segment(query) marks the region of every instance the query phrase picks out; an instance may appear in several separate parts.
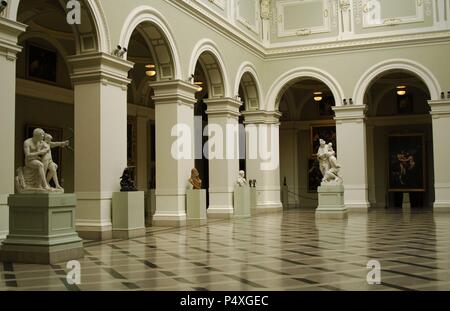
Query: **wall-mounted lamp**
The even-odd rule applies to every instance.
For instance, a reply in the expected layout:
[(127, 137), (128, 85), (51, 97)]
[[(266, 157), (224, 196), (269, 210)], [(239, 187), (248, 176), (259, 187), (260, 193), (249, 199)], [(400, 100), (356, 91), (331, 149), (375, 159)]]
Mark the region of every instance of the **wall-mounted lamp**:
[(199, 92), (203, 91), (203, 84), (205, 83), (201, 82), (194, 82), (194, 83), (197, 87), (197, 92)]
[(153, 77), (157, 75), (156, 69), (155, 71), (156, 66), (152, 64), (148, 64), (150, 65), (146, 65), (145, 68), (149, 70), (146, 71), (146, 75), (149, 77)]
[(407, 94), (407, 90), (406, 86), (397, 86), (397, 95), (402, 96), (406, 95)]
[(323, 93), (321, 92), (315, 92), (314, 95), (314, 101), (319, 102), (321, 102), (323, 99)]

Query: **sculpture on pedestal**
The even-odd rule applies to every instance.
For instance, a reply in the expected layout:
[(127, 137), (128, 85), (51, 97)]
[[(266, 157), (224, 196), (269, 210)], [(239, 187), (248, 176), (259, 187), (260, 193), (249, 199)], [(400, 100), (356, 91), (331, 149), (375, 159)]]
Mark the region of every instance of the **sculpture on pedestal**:
[[(41, 129), (34, 129), (33, 137), (26, 140), (24, 144), (25, 165), (17, 170), (17, 176), (15, 179), (17, 191), (20, 193), (64, 193), (64, 189), (60, 186), (57, 174), (58, 165), (52, 161), (51, 149), (58, 147), (63, 148), (67, 147), (69, 143), (68, 141), (62, 142), (52, 142), (52, 136), (46, 133)], [(52, 179), (55, 184), (56, 188), (52, 188), (49, 183)]]
[(189, 182), (192, 186), (194, 190), (201, 190), (202, 188), (202, 181), (199, 176), (200, 175), (197, 169), (195, 168), (194, 167), (191, 171), (191, 176), (189, 180)]
[(133, 176), (133, 167), (128, 167), (124, 170), (123, 174), (120, 179), (121, 179), (120, 186), (121, 184), (121, 192), (134, 192), (138, 191), (135, 185), (135, 182)]
[(326, 142), (321, 139), (320, 142), (320, 146), (317, 155), (319, 162), (320, 166), (320, 170), (323, 176), (322, 184), (343, 184), (343, 179), (339, 174), (341, 166), (337, 163), (336, 153), (333, 148), (333, 143), (326, 144)]
[(245, 178), (245, 171), (242, 171), (242, 169), (239, 173), (238, 179), (237, 180), (237, 184), (239, 187), (243, 187), (247, 185), (247, 182)]

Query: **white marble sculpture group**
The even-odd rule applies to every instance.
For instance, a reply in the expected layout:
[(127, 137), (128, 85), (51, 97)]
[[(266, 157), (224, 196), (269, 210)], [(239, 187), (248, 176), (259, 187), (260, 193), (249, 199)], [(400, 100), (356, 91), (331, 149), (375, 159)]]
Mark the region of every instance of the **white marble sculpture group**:
[(339, 173), (341, 166), (337, 163), (336, 154), (333, 148), (333, 144), (331, 143), (327, 144), (322, 138), (320, 141), (320, 146), (317, 155), (320, 167), (320, 170), (323, 176), (322, 184), (342, 184), (343, 180)]
[[(65, 193), (59, 182), (57, 173), (58, 165), (54, 163), (52, 158), (51, 149), (59, 147), (64, 148), (69, 145), (69, 141), (61, 142), (52, 142), (53, 137), (49, 134), (47, 134), (40, 128), (34, 130), (32, 138), (27, 139), (24, 143), (24, 147), (25, 165), (17, 170), (17, 176), (15, 180), (18, 193)], [(56, 188), (52, 188), (49, 183), (53, 180)]]
[(241, 170), (239, 173), (238, 179), (237, 180), (237, 184), (239, 187), (243, 187), (247, 185), (247, 182), (245, 176), (245, 172)]

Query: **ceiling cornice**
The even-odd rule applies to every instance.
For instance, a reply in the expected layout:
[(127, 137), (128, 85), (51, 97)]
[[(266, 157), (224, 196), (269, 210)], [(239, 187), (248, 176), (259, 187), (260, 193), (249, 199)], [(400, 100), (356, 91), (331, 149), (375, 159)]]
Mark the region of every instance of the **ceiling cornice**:
[(430, 45), (450, 42), (450, 30), (446, 29), (436, 30), (431, 27), (404, 34), (388, 35), (379, 34), (351, 39), (341, 39), (334, 37), (327, 39), (328, 41), (319, 41), (307, 44), (290, 44), (290, 46), (265, 46), (262, 41), (259, 41), (249, 35), (219, 14), (192, 0), (164, 0), (168, 3), (176, 7), (229, 39), (233, 40), (237, 44), (243, 47), (263, 60), (273, 60), (291, 58), (296, 58), (305, 56), (333, 54), (368, 50), (417, 46)]

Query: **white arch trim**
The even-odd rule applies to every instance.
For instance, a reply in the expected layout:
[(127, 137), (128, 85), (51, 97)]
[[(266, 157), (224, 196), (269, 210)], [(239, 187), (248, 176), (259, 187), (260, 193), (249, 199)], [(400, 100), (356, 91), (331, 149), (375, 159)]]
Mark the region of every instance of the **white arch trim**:
[[(89, 11), (92, 15), (94, 26), (96, 28), (97, 36), (98, 51), (105, 53), (110, 53), (111, 49), (110, 38), (110, 34), (107, 21), (103, 9), (99, 0), (85, 0), (88, 6)], [(8, 7), (8, 18), (17, 21), (18, 12), (19, 6), (21, 0), (9, 0)]]
[(191, 55), (189, 66), (189, 75), (194, 74), (195, 72), (196, 65), (201, 55), (205, 52), (209, 52), (214, 55), (219, 64), (221, 74), (223, 79), (224, 87), (224, 91), (225, 97), (233, 97), (233, 95), (229, 87), (229, 80), (222, 54), (218, 51), (221, 51), (216, 43), (209, 39), (201, 39), (194, 47), (193, 51)]
[(242, 63), (237, 72), (237, 75), (235, 80), (234, 89), (233, 89), (236, 96), (239, 92), (239, 88), (241, 81), (241, 80), (245, 73), (250, 73), (253, 78), (255, 82), (257, 90), (259, 110), (263, 109), (262, 104), (263, 106), (264, 100), (262, 93), (263, 94), (261, 87), (263, 85), (259, 82), (262, 80), (260, 80), (254, 65), (250, 62), (246, 61), (247, 62)]
[(269, 111), (273, 111), (279, 107), (277, 101), (282, 90), (288, 83), (296, 79), (301, 78), (314, 78), (322, 82), (329, 87), (333, 95), (335, 100), (336, 106), (341, 106), (344, 98), (344, 93), (342, 88), (335, 78), (325, 71), (317, 68), (309, 67), (300, 67), (291, 70), (285, 73), (276, 80), (272, 85), (268, 93), (267, 98), (267, 105), (265, 110)]
[(404, 70), (414, 74), (421, 78), (428, 88), (432, 100), (437, 100), (440, 96), (440, 92), (441, 88), (438, 81), (429, 69), (415, 61), (404, 59), (392, 59), (390, 60), (384, 61), (370, 68), (360, 79), (356, 86), (353, 98), (356, 104), (361, 105), (364, 103), (364, 97), (371, 83), (380, 75), (389, 71), (396, 70)]
[(134, 31), (141, 23), (148, 22), (155, 24), (163, 33), (169, 44), (170, 52), (172, 53), (172, 57), (174, 64), (174, 73), (175, 79), (181, 79), (180, 64), (180, 59), (177, 47), (173, 36), (168, 25), (165, 21), (162, 14), (158, 11), (151, 7), (147, 6), (139, 6), (132, 11), (128, 16), (125, 21), (122, 29), (120, 37), (119, 44), (124, 47), (128, 47), (131, 37)]

